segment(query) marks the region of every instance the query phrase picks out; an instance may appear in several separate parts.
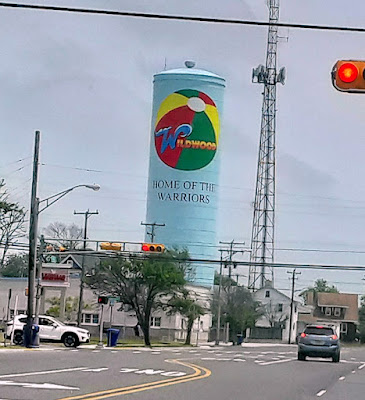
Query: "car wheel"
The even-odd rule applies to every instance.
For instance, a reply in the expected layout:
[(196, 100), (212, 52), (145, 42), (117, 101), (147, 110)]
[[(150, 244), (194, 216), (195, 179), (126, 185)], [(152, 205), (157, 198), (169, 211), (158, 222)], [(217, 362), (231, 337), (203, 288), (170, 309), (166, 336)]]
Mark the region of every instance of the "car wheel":
[(332, 362), (337, 363), (340, 361), (340, 353), (332, 357)]
[(23, 345), (23, 332), (21, 331), (15, 331), (14, 335), (13, 342), (15, 345)]
[(62, 341), (65, 347), (77, 347), (79, 344), (79, 340), (76, 334), (72, 333), (67, 333), (63, 336)]
[(303, 354), (299, 352), (298, 353), (298, 360), (303, 361), (307, 360), (306, 359), (306, 356)]

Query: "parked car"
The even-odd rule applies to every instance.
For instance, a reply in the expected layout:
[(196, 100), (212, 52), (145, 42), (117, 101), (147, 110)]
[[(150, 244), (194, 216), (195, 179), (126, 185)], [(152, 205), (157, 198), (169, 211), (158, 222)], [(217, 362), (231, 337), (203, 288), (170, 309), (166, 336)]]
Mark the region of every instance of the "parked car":
[[(88, 343), (90, 338), (90, 333), (85, 329), (66, 325), (54, 318), (49, 316), (39, 315), (39, 336), (40, 340), (45, 341), (62, 342), (67, 347), (76, 347), (81, 343)], [(27, 315), (17, 315), (14, 320), (7, 322), (7, 326), (6, 335), (10, 340), (14, 323), (14, 343), (20, 345), (23, 343), (23, 328), (27, 320)]]
[(340, 361), (340, 346), (339, 339), (333, 328), (329, 326), (308, 325), (298, 338), (298, 360), (304, 361), (307, 356), (312, 357), (332, 358), (332, 361), (336, 363)]

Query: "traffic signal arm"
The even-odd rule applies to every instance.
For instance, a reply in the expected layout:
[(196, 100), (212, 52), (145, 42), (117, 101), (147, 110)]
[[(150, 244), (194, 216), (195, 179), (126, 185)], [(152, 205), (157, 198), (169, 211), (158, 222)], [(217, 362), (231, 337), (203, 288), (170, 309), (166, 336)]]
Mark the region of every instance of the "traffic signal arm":
[(365, 61), (352, 61), (338, 60), (332, 70), (332, 83), (335, 88), (340, 91), (354, 93), (365, 93)]

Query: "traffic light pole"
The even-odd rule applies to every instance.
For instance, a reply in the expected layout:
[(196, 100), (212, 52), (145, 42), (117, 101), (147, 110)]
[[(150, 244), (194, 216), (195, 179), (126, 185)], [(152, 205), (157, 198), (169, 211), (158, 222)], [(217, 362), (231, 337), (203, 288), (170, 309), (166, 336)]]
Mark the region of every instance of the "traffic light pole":
[(103, 320), (104, 304), (101, 304), (101, 312), (100, 316), (99, 331), (99, 341), (98, 343), (97, 348), (103, 348)]
[[(81, 271), (80, 282), (79, 296), (78, 307), (77, 322), (77, 326), (81, 325), (82, 314), (83, 302), (84, 276), (85, 278), (85, 257), (83, 254), (82, 259)], [(90, 212), (88, 209), (86, 212), (78, 212), (74, 211), (74, 215), (84, 215), (84, 236), (83, 249), (85, 252), (86, 248), (87, 232), (88, 219), (91, 215), (95, 215), (99, 214), (98, 209), (94, 212)]]

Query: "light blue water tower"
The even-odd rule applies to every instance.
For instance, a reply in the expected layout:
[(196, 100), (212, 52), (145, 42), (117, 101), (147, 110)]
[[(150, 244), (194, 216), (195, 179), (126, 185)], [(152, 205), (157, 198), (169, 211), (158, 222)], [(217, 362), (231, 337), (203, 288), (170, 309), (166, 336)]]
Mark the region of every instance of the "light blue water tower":
[[(153, 104), (146, 223), (164, 224), (163, 228), (155, 226), (154, 242), (163, 244), (167, 247), (187, 248), (192, 258), (208, 259), (217, 258), (216, 224), (218, 203), (221, 123), (225, 81), (222, 77), (207, 71), (194, 68), (195, 62), (187, 61), (184, 68), (162, 71), (154, 76)], [(215, 266), (204, 263), (196, 265), (192, 284), (200, 286), (210, 287), (213, 285)], [(145, 239), (148, 243), (151, 239), (147, 227)]]

